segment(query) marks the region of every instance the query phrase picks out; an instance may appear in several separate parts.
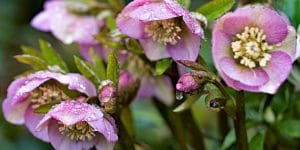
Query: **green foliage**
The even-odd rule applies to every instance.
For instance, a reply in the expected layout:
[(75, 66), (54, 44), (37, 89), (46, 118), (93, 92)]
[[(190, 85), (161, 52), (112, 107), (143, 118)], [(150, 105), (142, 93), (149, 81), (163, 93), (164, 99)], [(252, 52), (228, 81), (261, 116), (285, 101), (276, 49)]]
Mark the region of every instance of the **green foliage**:
[(184, 7), (184, 8), (188, 9), (191, 3), (191, 0), (178, 0), (176, 1)]
[(263, 150), (264, 142), (264, 134), (263, 134), (259, 132), (251, 139), (251, 140), (249, 144), (249, 150)]
[(300, 7), (300, 0), (282, 0), (278, 1), (275, 1), (275, 7), (276, 7), (285, 13), (289, 18), (295, 27), (297, 27), (300, 23), (299, 9)]
[(92, 81), (97, 85), (99, 85), (101, 81), (99, 77), (98, 77), (94, 67), (89, 63), (83, 60), (76, 56), (74, 56), (74, 59), (76, 66), (78, 69), (82, 74), (84, 76)]
[(157, 61), (155, 65), (155, 75), (159, 75), (158, 76), (163, 74), (171, 65), (173, 61), (170, 59), (164, 59)]
[(213, 1), (206, 3), (208, 4), (203, 5), (197, 9), (197, 12), (203, 14), (206, 18), (207, 16), (208, 21), (211, 22), (218, 18), (225, 13), (230, 10), (233, 6), (235, 2), (235, 0), (213, 0)]
[(33, 69), (38, 70), (46, 70), (47, 68), (47, 66), (44, 60), (38, 57), (32, 55), (26, 54), (22, 54), (24, 55), (16, 55), (15, 57), (17, 60), (18, 61), (22, 63), (30, 65)]
[(43, 40), (39, 40), (39, 43), (42, 55), (45, 60), (49, 66), (56, 66), (60, 68), (58, 69), (65, 73), (69, 71), (66, 64), (61, 57), (52, 47), (49, 43)]
[(174, 109), (173, 112), (181, 112), (191, 108), (193, 103), (194, 103), (199, 99), (201, 95), (199, 94), (194, 94), (196, 95), (192, 95), (188, 97), (185, 101)]
[(107, 79), (108, 79), (112, 81), (113, 81), (114, 85), (117, 86), (118, 86), (119, 72), (119, 67), (117, 58), (114, 52), (113, 51), (109, 53), (108, 57), (107, 72)]
[(278, 131), (280, 131), (282, 133), (292, 137), (299, 138), (300, 138), (300, 120), (290, 119), (284, 119), (275, 124), (276, 127)]
[(38, 108), (34, 109), (34, 112), (40, 114), (46, 114), (52, 107), (53, 106), (60, 103), (60, 101), (58, 100), (56, 101), (52, 101), (43, 105), (39, 106)]
[(221, 149), (223, 150), (227, 149), (234, 143), (236, 139), (234, 130), (232, 130), (226, 135), (225, 139), (222, 144)]
[(89, 54), (94, 64), (94, 66), (92, 67), (95, 72), (97, 76), (100, 80), (105, 80), (106, 78), (106, 71), (105, 66), (102, 60), (94, 51), (94, 50), (91, 49), (89, 52)]

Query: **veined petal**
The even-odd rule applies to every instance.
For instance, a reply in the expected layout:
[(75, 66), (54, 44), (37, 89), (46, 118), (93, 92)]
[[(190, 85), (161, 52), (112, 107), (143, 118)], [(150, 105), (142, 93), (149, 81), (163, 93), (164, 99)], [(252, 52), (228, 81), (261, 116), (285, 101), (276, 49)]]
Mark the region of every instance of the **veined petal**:
[(170, 57), (169, 53), (168, 53), (165, 45), (159, 43), (154, 41), (150, 38), (146, 38), (148, 39), (139, 39), (140, 43), (142, 46), (144, 50), (145, 54), (149, 59), (154, 61), (157, 60)]

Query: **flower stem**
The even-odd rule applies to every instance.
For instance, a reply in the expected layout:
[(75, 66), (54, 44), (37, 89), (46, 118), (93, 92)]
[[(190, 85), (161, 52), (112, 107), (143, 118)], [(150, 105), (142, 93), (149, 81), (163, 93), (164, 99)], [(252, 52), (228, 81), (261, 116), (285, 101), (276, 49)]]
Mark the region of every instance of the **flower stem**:
[(248, 150), (247, 132), (246, 129), (245, 112), (245, 111), (244, 92), (242, 90), (240, 93), (239, 91), (236, 100), (236, 116), (234, 119), (234, 126), (236, 137), (237, 149), (240, 150)]
[(120, 117), (120, 113), (116, 113), (115, 115), (114, 113), (114, 118), (116, 122), (118, 130), (119, 141), (118, 139), (118, 141), (120, 145), (122, 150), (134, 150), (134, 142), (132, 138), (129, 134), (126, 128), (126, 127), (122, 121)]
[(154, 104), (170, 129), (173, 135), (177, 141), (179, 145), (180, 149), (185, 150), (187, 150), (185, 135), (184, 129), (182, 123), (179, 118), (180, 118), (178, 114), (173, 113), (172, 110), (163, 104), (158, 100), (154, 98)]

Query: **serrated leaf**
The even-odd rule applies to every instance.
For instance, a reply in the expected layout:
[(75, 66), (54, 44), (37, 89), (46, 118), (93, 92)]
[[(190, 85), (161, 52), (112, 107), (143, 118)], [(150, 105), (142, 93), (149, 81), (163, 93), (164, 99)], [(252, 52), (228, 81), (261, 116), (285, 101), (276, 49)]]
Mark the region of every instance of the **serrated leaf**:
[(172, 60), (170, 59), (163, 59), (158, 61), (157, 61), (155, 65), (155, 75), (159, 75), (158, 76), (163, 74), (170, 66), (172, 64)]
[(75, 64), (78, 69), (82, 74), (84, 76), (87, 78), (88, 78), (94, 82), (92, 83), (99, 84), (101, 81), (98, 77), (95, 72), (92, 68), (91, 64), (89, 64), (89, 63), (82, 60), (76, 56), (74, 56), (74, 58)]
[(17, 60), (18, 61), (22, 63), (30, 65), (33, 69), (38, 70), (43, 70), (47, 69), (47, 66), (44, 60), (43, 60), (38, 57), (27, 54), (22, 54), (24, 55), (16, 55), (15, 57)]
[(65, 72), (68, 72), (68, 69), (66, 64), (61, 57), (52, 47), (49, 43), (43, 40), (39, 40), (40, 47), (42, 54), (43, 57), (46, 61), (49, 66), (57, 66)]
[(290, 119), (286, 119), (282, 120), (275, 124), (276, 127), (278, 131), (279, 131), (284, 134), (291, 136), (291, 137), (300, 138), (300, 120)]
[(208, 4), (203, 5), (197, 9), (197, 13), (198, 12), (202, 14), (206, 17), (207, 17), (208, 21), (211, 22), (218, 18), (225, 13), (231, 9), (235, 2), (235, 0), (213, 0), (213, 1), (206, 3)]
[(193, 103), (194, 103), (199, 99), (201, 95), (200, 94), (197, 94), (193, 95), (189, 97), (181, 104), (174, 109), (173, 112), (182, 112), (186, 110), (191, 108)]
[(26, 54), (34, 56), (41, 58), (42, 58), (42, 57), (41, 53), (37, 50), (33, 48), (25, 46), (22, 46), (21, 48), (23, 53)]
[(263, 134), (259, 132), (253, 137), (252, 138), (249, 144), (249, 150), (263, 150), (264, 144), (264, 134)]
[(222, 144), (221, 149), (221, 150), (225, 150), (229, 148), (234, 142), (235, 144), (236, 139), (234, 130), (231, 130), (226, 136)]
[(107, 79), (113, 81), (113, 82), (116, 87), (118, 86), (119, 72), (119, 68), (117, 58), (114, 52), (112, 52), (114, 51), (110, 52), (108, 56), (107, 71)]
[(192, 0), (178, 0), (176, 1), (184, 7), (184, 8), (188, 9), (190, 5), (191, 1)]
[(102, 60), (94, 51), (94, 50), (91, 49), (89, 52), (89, 54), (94, 64), (93, 69), (100, 80), (105, 80), (106, 78), (106, 71), (105, 66)]
[(35, 109), (34, 110), (35, 113), (42, 114), (46, 114), (52, 107), (53, 106), (60, 103), (62, 101), (57, 100), (56, 101), (52, 101), (46, 104), (42, 105)]

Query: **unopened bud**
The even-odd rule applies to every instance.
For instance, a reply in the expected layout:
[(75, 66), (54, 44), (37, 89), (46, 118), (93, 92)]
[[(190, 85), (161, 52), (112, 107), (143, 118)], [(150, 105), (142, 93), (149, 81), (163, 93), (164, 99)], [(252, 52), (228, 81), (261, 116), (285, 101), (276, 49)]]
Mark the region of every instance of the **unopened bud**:
[(130, 72), (126, 71), (122, 71), (120, 74), (119, 81), (119, 85), (118, 83), (119, 87), (119, 91), (120, 90), (122, 91), (128, 88), (133, 86), (135, 82), (135, 79), (134, 81), (133, 77)]
[(103, 106), (104, 111), (110, 113), (114, 113), (116, 108), (117, 102), (116, 104), (117, 98), (117, 93), (118, 95), (117, 89), (113, 84), (113, 82), (109, 80), (106, 80), (102, 81), (99, 87), (99, 95), (98, 97), (100, 101), (101, 105), (102, 106)]
[(181, 76), (176, 85), (176, 89), (181, 92), (189, 93), (199, 89), (203, 87), (203, 84), (207, 83), (206, 82), (206, 80), (204, 76), (199, 72), (193, 71), (194, 72), (187, 73), (182, 76)]

